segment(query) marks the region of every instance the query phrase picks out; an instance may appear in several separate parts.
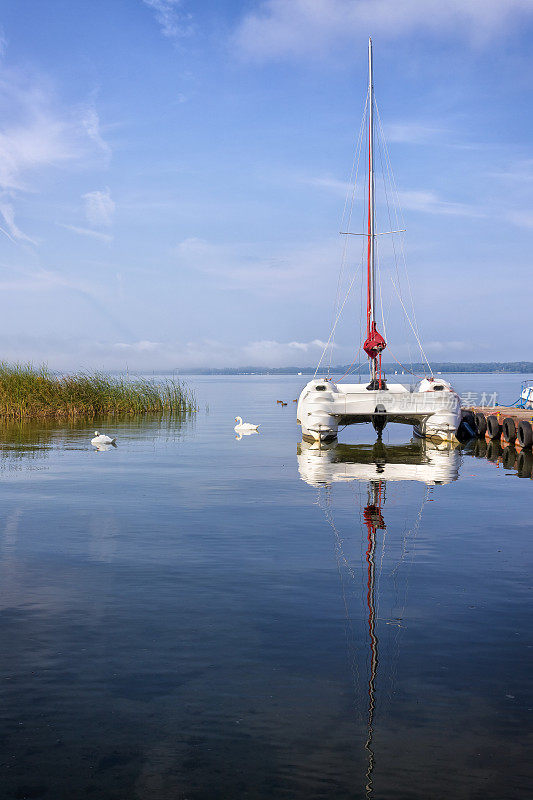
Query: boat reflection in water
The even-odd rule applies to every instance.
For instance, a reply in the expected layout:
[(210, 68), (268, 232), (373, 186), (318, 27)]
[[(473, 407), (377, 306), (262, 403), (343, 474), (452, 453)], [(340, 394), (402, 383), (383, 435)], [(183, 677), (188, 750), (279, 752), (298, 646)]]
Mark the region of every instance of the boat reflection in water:
[[(335, 548), (346, 620), (346, 640), (354, 683), (355, 703), (363, 720), (365, 760), (365, 793), (367, 797), (373, 796), (375, 763), (374, 726), (377, 703), (382, 713), (394, 694), (394, 684), (400, 647), (400, 636), (407, 605), (409, 577), (416, 549), (416, 538), (425, 505), (434, 491), (432, 487), (449, 483), (458, 479), (462, 452), (449, 443), (434, 444), (426, 440), (414, 440), (411, 444), (386, 446), (379, 439), (373, 446), (313, 443), (301, 442), (298, 446), (298, 465), (301, 478), (319, 491), (317, 501), (334, 533)], [(417, 504), (410, 522), (403, 517), (398, 535), (391, 529), (387, 543), (387, 527), (384, 516), (387, 482), (422, 482), (426, 487), (421, 504)], [(360, 497), (360, 523), (355, 532), (341, 532), (334, 513), (331, 487), (333, 483), (363, 482), (366, 489)], [(390, 613), (388, 618), (379, 613), (380, 602), (385, 594), (389, 594)], [(381, 658), (381, 671), (389, 674), (389, 690), (385, 691), (385, 675), (377, 676)], [(385, 656), (381, 655), (381, 641), (385, 641)], [(378, 677), (382, 677), (380, 691), (378, 697)]]
[(379, 439), (373, 446), (340, 444), (336, 442), (329, 445), (317, 442), (309, 443), (303, 440), (298, 446), (298, 465), (301, 478), (309, 484), (316, 487), (339, 481), (416, 481), (431, 485), (440, 485), (449, 483), (458, 479), (461, 460), (460, 449), (448, 442), (434, 443), (428, 440), (414, 440), (410, 444), (386, 446)]

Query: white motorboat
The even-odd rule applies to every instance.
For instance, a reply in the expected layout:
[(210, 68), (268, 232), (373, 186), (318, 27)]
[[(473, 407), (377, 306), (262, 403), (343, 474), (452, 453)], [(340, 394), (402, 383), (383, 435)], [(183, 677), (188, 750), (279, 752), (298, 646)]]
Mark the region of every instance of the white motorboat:
[[(413, 425), (415, 435), (447, 441), (455, 441), (462, 418), (460, 397), (447, 381), (429, 374), (413, 386), (387, 382), (382, 372), (381, 357), (387, 343), (377, 328), (376, 311), (376, 237), (382, 234), (375, 231), (374, 120), (374, 97), (372, 55), (372, 41), (369, 40), (368, 137), (368, 186), (365, 216), (368, 221), (366, 233), (356, 234), (366, 237), (366, 277), (367, 285), (366, 322), (366, 339), (361, 346), (369, 360), (370, 380), (368, 384), (335, 382), (330, 375), (321, 379), (314, 378), (302, 389), (297, 408), (297, 422), (302, 426), (302, 435), (305, 440), (322, 442), (336, 439), (339, 427), (357, 423), (371, 422), (379, 435), (388, 421)], [(410, 325), (420, 345), (415, 325)], [(332, 330), (333, 335), (339, 317), (340, 311)], [(385, 231), (392, 234), (402, 231)], [(353, 235), (348, 231), (344, 235)], [(405, 306), (399, 294), (405, 312)]]
[(521, 389), (520, 402), (520, 407), (527, 409), (533, 409), (533, 381), (525, 381), (522, 385)]

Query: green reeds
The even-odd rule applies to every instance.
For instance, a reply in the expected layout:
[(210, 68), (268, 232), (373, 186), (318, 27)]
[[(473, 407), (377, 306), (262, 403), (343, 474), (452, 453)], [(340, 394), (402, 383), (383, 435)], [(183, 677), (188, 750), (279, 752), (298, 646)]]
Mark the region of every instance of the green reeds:
[(55, 375), (43, 366), (37, 368), (30, 364), (10, 364), (0, 361), (0, 416), (11, 418), (28, 418), (44, 416), (61, 416), (65, 417), (90, 416), (114, 413), (129, 414), (151, 412), (172, 412), (179, 413), (195, 411), (197, 407), (194, 393), (182, 382), (174, 378), (154, 379), (111, 376), (104, 373), (82, 373), (60, 376)]

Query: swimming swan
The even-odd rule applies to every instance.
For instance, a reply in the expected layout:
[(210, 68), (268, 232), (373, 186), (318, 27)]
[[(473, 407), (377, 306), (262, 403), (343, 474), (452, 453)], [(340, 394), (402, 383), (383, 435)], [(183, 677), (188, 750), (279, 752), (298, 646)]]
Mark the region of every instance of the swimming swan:
[(99, 432), (95, 430), (95, 435), (91, 442), (92, 445), (96, 446), (104, 444), (113, 444), (116, 442), (116, 438), (112, 438), (104, 434), (99, 434)]
[(242, 418), (239, 416), (234, 419), (238, 424), (233, 429), (238, 433), (242, 433), (254, 431), (257, 431), (259, 425), (255, 425), (250, 423), (243, 423)]

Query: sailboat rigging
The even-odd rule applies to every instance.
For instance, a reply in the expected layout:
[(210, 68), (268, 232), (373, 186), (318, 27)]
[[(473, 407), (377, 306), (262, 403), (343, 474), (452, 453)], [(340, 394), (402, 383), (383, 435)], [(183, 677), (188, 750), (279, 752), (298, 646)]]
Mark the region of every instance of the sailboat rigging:
[[(361, 235), (367, 237), (366, 256), (366, 337), (361, 347), (369, 359), (370, 381), (367, 386), (334, 382), (329, 375), (321, 379), (314, 378), (302, 389), (297, 408), (297, 422), (301, 425), (303, 438), (309, 441), (331, 441), (336, 439), (339, 427), (357, 423), (371, 422), (380, 437), (387, 422), (399, 422), (413, 425), (416, 436), (456, 442), (462, 415), (459, 396), (447, 381), (433, 376), (424, 378), (414, 388), (399, 384), (388, 384), (382, 371), (382, 354), (388, 344), (378, 329), (376, 315), (376, 238), (375, 189), (375, 126), (374, 113), (376, 109), (374, 94), (372, 39), (368, 40), (368, 183), (366, 194), (366, 211), (367, 231), (361, 234), (354, 234), (350, 231), (340, 231), (345, 235)], [(325, 349), (329, 346), (341, 312), (338, 313)], [(400, 294), (400, 301), (405, 312), (405, 307)], [(410, 322), (417, 339), (417, 331)], [(387, 231), (383, 233), (396, 233), (400, 231)]]
[[(371, 361), (371, 377), (370, 388), (375, 389), (381, 389), (386, 387), (382, 384), (381, 365), (381, 355), (386, 346), (385, 340), (377, 330), (375, 316), (376, 279), (375, 272), (375, 190), (374, 167), (374, 98), (372, 48), (372, 40), (369, 39), (368, 55), (369, 59), (369, 132), (368, 157), (369, 161), (368, 172), (368, 196), (367, 271), (367, 338), (362, 347)], [(377, 361), (379, 357), (379, 379), (377, 379)]]

